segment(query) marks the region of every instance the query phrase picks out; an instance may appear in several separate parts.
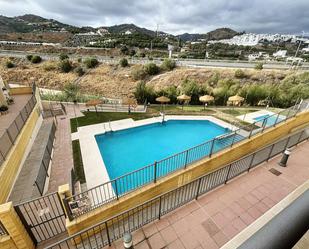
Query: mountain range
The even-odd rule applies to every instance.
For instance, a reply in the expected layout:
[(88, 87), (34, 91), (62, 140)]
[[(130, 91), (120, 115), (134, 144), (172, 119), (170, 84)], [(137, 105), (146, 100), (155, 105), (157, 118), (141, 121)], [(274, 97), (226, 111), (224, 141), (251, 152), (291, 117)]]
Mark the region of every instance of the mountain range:
[[(25, 14), (27, 15), (12, 17), (0, 16), (0, 34), (9, 33), (19, 33), (40, 32), (57, 31), (61, 31), (65, 30), (72, 33), (95, 32), (100, 28), (88, 27), (78, 27), (62, 23), (56, 20), (52, 19), (48, 19), (35, 15), (29, 14)], [(207, 33), (201, 34), (192, 34), (186, 33), (179, 35), (175, 36), (167, 33), (162, 32), (158, 32), (161, 35), (172, 36), (176, 37), (184, 41), (194, 41), (198, 39), (213, 40), (228, 39), (240, 33), (228, 28), (220, 28), (213, 31)], [(121, 24), (105, 27), (99, 27), (106, 29), (110, 33), (123, 33), (129, 31), (132, 33), (138, 33), (145, 34), (151, 36), (156, 36), (157, 32), (152, 30), (136, 26), (135, 24)]]

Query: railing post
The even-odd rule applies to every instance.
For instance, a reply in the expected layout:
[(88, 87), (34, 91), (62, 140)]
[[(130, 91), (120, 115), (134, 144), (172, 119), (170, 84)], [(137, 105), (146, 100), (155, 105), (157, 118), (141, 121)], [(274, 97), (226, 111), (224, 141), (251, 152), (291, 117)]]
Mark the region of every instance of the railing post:
[(7, 128), (6, 131), (6, 132), (12, 145), (14, 145), (14, 143), (13, 139), (8, 130)]
[(158, 218), (160, 221), (161, 217), (161, 205), (162, 199), (161, 201), (162, 197), (161, 195), (159, 198), (159, 213)]
[(263, 133), (266, 127), (268, 117), (267, 119), (266, 117), (263, 121), (262, 128), (262, 133)]
[(300, 135), (297, 141), (296, 147), (300, 142), (301, 138), (304, 132), (304, 130), (300, 132)]
[(289, 116), (291, 109), (292, 108), (288, 108), (288, 113), (285, 120), (286, 122), (289, 118)]
[(231, 147), (233, 147), (235, 140), (237, 132), (235, 129), (234, 135), (232, 140)]
[(109, 234), (109, 228), (108, 230), (107, 220), (105, 223), (106, 232), (109, 246), (111, 246), (111, 242)]
[(155, 161), (154, 164), (154, 183), (156, 183), (157, 173), (157, 161)]
[(225, 185), (227, 183), (229, 176), (229, 175), (231, 168), (232, 164), (230, 164), (229, 167), (227, 174), (226, 180), (225, 181)]
[(119, 195), (117, 183), (117, 180), (115, 180), (115, 189), (116, 199), (119, 200)]
[(202, 178), (199, 178), (198, 183), (197, 191), (195, 199), (197, 200), (199, 195), (200, 187)]
[(249, 167), (248, 168), (248, 172), (249, 172), (251, 167), (253, 163), (253, 161), (255, 157), (256, 153), (255, 152), (252, 156), (252, 157), (250, 161)]
[(250, 131), (248, 139), (249, 138), (250, 139), (252, 135), (253, 130), (255, 123), (254, 124), (253, 122), (252, 127)]
[(286, 144), (284, 148), (286, 148), (284, 150), (287, 148), (291, 137), (288, 137)]
[(271, 149), (269, 153), (266, 161), (268, 162), (272, 153), (273, 149), (275, 145), (274, 143), (271, 147)]
[(190, 150), (186, 150), (185, 162), (184, 169), (186, 169), (188, 157), (188, 151)]
[(216, 138), (215, 137), (212, 141), (211, 147), (210, 151), (209, 158), (212, 156), (215, 143)]
[(279, 118), (280, 114), (279, 112), (277, 116), (274, 124), (273, 127), (275, 127)]

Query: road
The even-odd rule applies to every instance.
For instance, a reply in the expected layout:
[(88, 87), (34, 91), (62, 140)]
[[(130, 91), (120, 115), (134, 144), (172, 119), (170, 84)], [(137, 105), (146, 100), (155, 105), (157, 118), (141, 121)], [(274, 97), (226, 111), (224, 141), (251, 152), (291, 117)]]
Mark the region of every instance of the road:
[[(186, 67), (201, 68), (207, 68), (205, 67), (214, 68), (255, 68), (256, 62), (237, 61), (219, 60), (207, 60), (207, 61), (200, 59), (177, 59), (177, 65)], [(32, 54), (29, 52), (22, 51), (4, 50), (0, 50), (0, 57), (15, 57), (24, 58), (28, 54)], [(292, 69), (290, 65), (283, 62), (264, 62), (264, 69), (276, 69), (287, 70)], [(151, 62), (158, 64), (162, 63), (163, 59), (159, 59), (149, 60), (146, 58), (134, 58), (129, 60), (129, 64), (145, 64)], [(95, 56), (100, 62), (114, 64), (118, 63), (121, 57), (111, 58), (107, 56)], [(45, 60), (58, 60), (59, 58), (58, 54), (34, 53), (41, 56)], [(309, 70), (309, 63), (304, 63), (296, 69), (303, 70)], [(70, 55), (70, 58), (76, 59), (79, 58), (85, 58), (90, 56), (84, 55)]]

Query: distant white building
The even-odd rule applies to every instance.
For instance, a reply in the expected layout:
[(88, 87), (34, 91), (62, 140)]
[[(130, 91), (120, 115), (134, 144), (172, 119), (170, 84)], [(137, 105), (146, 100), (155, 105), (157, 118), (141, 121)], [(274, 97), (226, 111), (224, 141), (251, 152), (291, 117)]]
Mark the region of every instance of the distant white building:
[(256, 53), (248, 55), (248, 60), (251, 61), (257, 60), (260, 59), (269, 59), (269, 54), (268, 54), (264, 52), (259, 52), (257, 53)]
[(287, 55), (287, 50), (280, 50), (278, 51), (274, 53), (273, 52), (273, 57), (278, 58), (285, 58)]
[(213, 41), (209, 41), (210, 45), (212, 43), (222, 43), (232, 45), (254, 46), (262, 42), (284, 42), (288, 41), (295, 42), (300, 39), (294, 35), (290, 35), (272, 34), (264, 34), (246, 33), (248, 34), (237, 35), (230, 39), (226, 39)]
[(131, 35), (133, 33), (129, 30), (128, 30), (123, 34), (127, 35)]

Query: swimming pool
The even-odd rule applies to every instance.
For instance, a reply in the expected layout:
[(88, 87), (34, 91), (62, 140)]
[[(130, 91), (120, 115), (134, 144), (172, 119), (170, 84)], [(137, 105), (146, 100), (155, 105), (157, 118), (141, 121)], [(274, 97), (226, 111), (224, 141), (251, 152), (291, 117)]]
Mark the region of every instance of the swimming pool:
[[(107, 133), (95, 136), (96, 141), (98, 146), (108, 174), (110, 179), (112, 180), (163, 159), (186, 150), (210, 140), (218, 136), (230, 133), (230, 130), (214, 123), (208, 120), (170, 120), (163, 123), (156, 123)], [(163, 165), (163, 162), (159, 163), (160, 169), (157, 173), (157, 177), (163, 176), (189, 163), (199, 159), (204, 156), (209, 155), (211, 147), (209, 142), (205, 148), (200, 149), (201, 151), (191, 153), (186, 159), (184, 154), (178, 159), (167, 165)], [(154, 176), (153, 170), (149, 168), (149, 172), (145, 171), (142, 175), (138, 175), (133, 179), (127, 179), (126, 186), (121, 187), (122, 191), (126, 191), (150, 181)], [(216, 141), (213, 151), (217, 151), (225, 147), (230, 138), (226, 138)], [(240, 140), (239, 136), (236, 140)]]
[(277, 121), (277, 123), (283, 120), (283, 118), (277, 115), (264, 114), (266, 115), (259, 116), (254, 118), (255, 121), (259, 122), (260, 121), (262, 125), (265, 119), (267, 119), (267, 121), (264, 122), (266, 122), (266, 126), (271, 126), (275, 124)]

